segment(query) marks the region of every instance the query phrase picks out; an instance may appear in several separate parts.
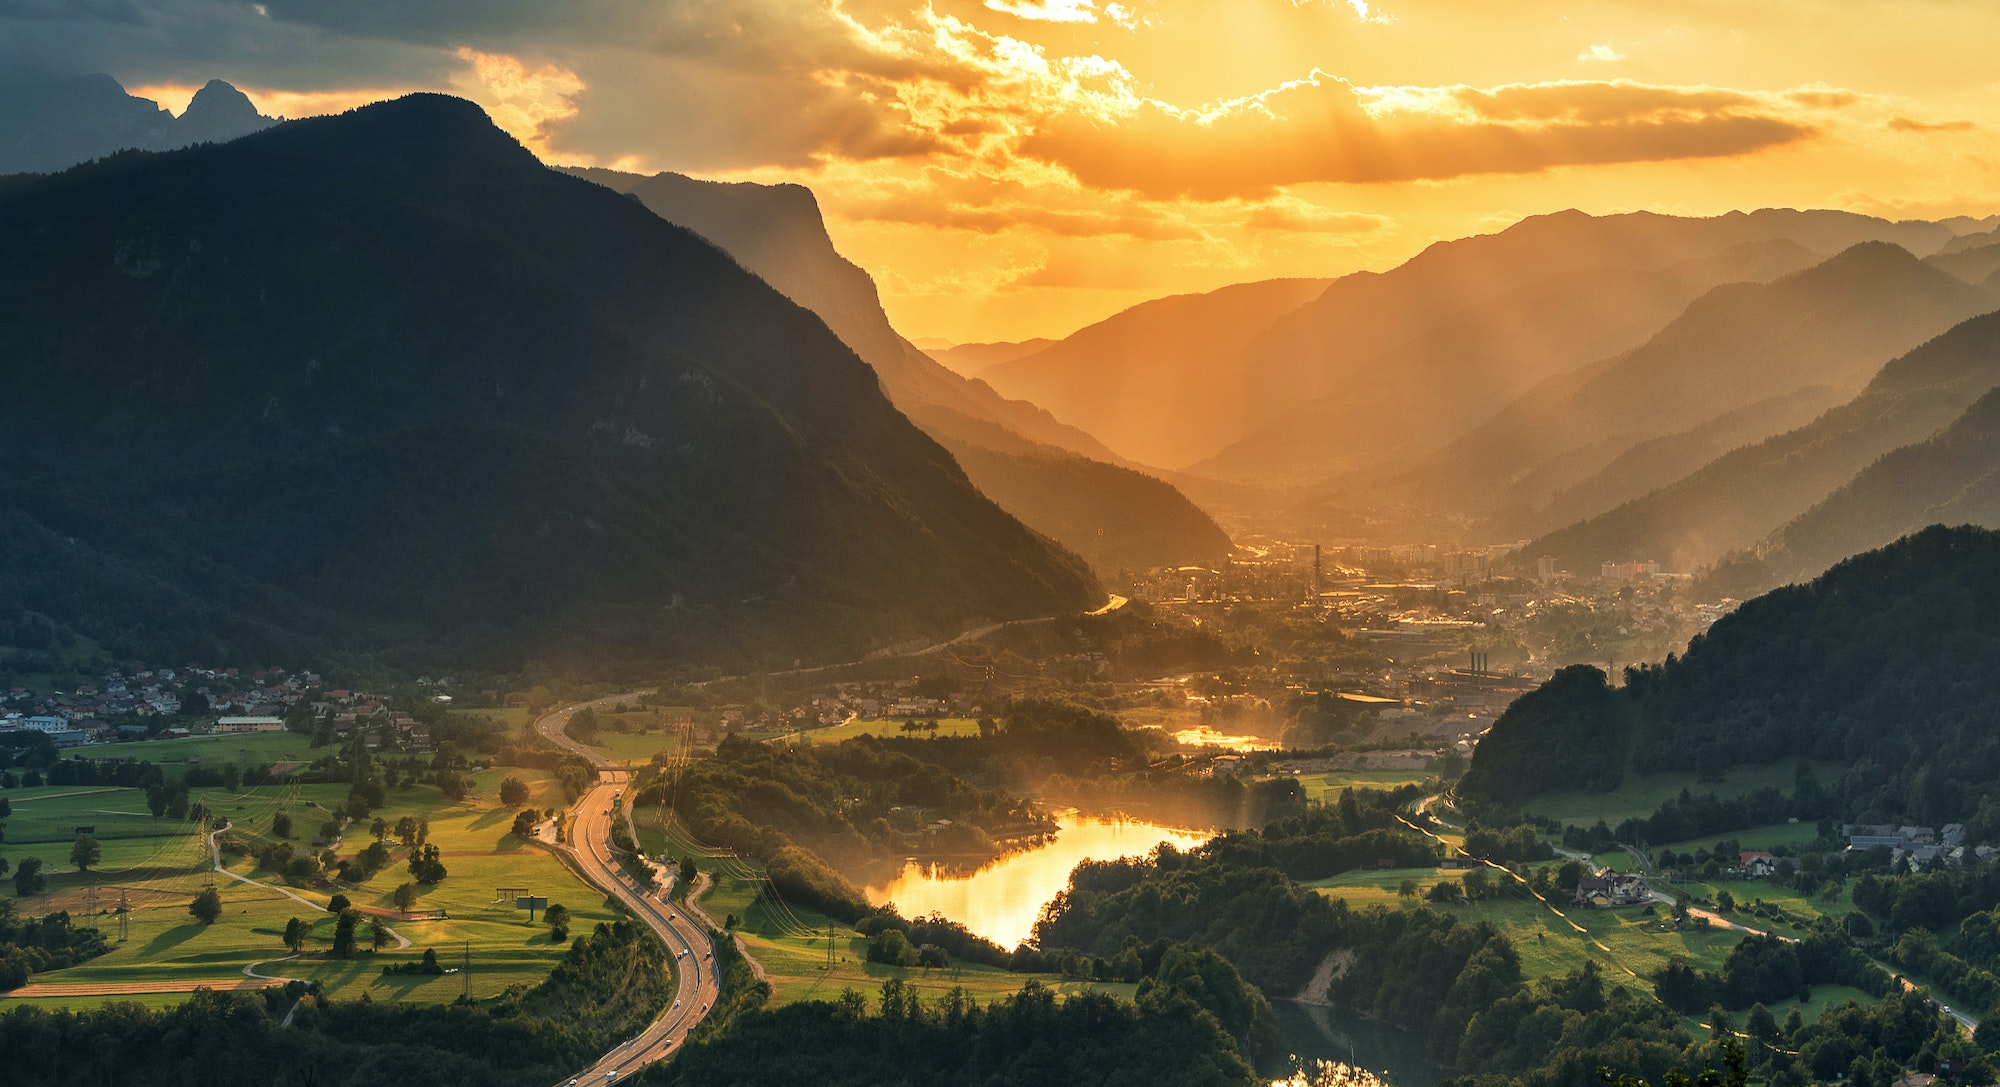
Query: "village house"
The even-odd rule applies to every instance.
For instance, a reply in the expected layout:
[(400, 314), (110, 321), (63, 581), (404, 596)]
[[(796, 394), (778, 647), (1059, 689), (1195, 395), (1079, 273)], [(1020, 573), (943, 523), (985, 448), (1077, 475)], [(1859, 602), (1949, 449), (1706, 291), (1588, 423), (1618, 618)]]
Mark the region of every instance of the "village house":
[(1636, 905), (1650, 900), (1650, 890), (1642, 876), (1632, 873), (1621, 873), (1605, 867), (1592, 876), (1580, 879), (1572, 898), (1572, 904), (1608, 908)]

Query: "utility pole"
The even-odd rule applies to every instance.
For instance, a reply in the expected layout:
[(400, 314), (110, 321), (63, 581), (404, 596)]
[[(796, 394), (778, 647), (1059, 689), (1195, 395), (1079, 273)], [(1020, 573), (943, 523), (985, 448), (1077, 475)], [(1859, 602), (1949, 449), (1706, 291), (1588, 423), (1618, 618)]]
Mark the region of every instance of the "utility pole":
[(129, 938), (129, 916), (130, 912), (129, 897), (129, 891), (121, 889), (121, 897), (117, 912), (119, 920), (119, 942), (124, 943)]
[(465, 1001), (470, 1002), (470, 963), (469, 940), (464, 942), (464, 954), (462, 968), (462, 978), (463, 982), (462, 997)]
[(834, 924), (830, 919), (827, 935), (826, 968), (830, 970), (836, 965), (835, 928)]

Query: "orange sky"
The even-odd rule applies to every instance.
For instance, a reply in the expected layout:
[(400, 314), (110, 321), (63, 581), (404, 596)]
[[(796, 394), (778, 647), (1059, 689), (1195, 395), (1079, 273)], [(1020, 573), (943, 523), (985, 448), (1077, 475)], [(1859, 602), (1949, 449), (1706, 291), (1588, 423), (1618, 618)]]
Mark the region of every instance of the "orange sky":
[(212, 75), (235, 81), (268, 109), (296, 116), (403, 89), (447, 89), (472, 97), (548, 159), (813, 186), (841, 250), (876, 275), (892, 318), (906, 335), (966, 341), (1063, 334), (1142, 299), (1251, 279), (1386, 268), (1431, 243), (1563, 207), (1709, 214), (1770, 205), (1832, 207), (1919, 217), (2000, 212), (2000, 5), (1948, 0), (1125, 0), (577, 0), (576, 4), (405, 5), (383, 0), (289, 0), (244, 8), (212, 0), (231, 32), (182, 48), (193, 32), (163, 15), (142, 42), (105, 29), (90, 63), (167, 97)]

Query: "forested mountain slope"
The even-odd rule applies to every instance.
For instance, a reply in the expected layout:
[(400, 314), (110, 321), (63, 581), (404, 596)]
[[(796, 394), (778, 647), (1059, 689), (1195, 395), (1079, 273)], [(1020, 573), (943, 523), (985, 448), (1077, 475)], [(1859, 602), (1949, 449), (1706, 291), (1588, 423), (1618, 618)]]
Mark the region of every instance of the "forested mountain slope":
[(1977, 528), (1936, 526), (1843, 562), (1809, 583), (1784, 587), (1747, 602), (1692, 640), (1684, 655), (1627, 671), (1625, 686), (1610, 690), (1601, 671), (1576, 665), (1512, 704), (1478, 748), (1458, 791), (1469, 800), (1507, 802), (1532, 809), (1534, 797), (1560, 789), (1615, 789), (1628, 769), (1643, 772), (1693, 768), (1711, 776), (1732, 766), (1804, 759), (1837, 761), (1847, 767), (1840, 779), (1817, 785), (1840, 793), (1838, 808), (1862, 822), (1935, 823), (1972, 820), (1989, 798), (2000, 759), (2000, 623), (2000, 534)]
[[(0, 427), (38, 440), (12, 443), (4, 514), (23, 550), (3, 565), (71, 563), (70, 600), (17, 576), (0, 611), (35, 607), (117, 651), (158, 660), (189, 652), (252, 659), (297, 646), (502, 665), (566, 654), (591, 663), (841, 653), (970, 621), (1093, 606), (1103, 598), (1084, 564), (1014, 521), (973, 489), (950, 456), (888, 404), (873, 373), (821, 323), (701, 239), (607, 189), (548, 170), (465, 101), (423, 94), (188, 151), (123, 156), (4, 191), (0, 216)], [(175, 598), (201, 599), (222, 621), (176, 611)], [(117, 598), (93, 593), (91, 579), (132, 587)]]
[(569, 171), (637, 197), (658, 214), (707, 238), (794, 301), (814, 311), (878, 373), (887, 396), (920, 427), (953, 451), (977, 487), (1022, 521), (1105, 569), (1218, 561), (1231, 547), (1226, 533), (1173, 486), (1126, 464), (1089, 434), (1061, 423), (1031, 402), (1005, 399), (982, 381), (964, 378), (917, 349), (892, 329), (869, 274), (836, 252), (811, 191), (799, 186), (708, 182), (667, 173), (644, 177), (595, 168)]

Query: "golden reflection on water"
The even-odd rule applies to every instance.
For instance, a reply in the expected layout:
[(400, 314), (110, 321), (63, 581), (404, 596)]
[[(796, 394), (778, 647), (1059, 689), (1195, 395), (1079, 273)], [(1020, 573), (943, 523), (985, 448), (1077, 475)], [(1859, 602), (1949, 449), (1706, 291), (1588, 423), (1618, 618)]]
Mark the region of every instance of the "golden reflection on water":
[(887, 886), (870, 886), (865, 892), (872, 903), (894, 902), (904, 917), (917, 918), (935, 912), (962, 923), (973, 932), (1009, 950), (1028, 938), (1043, 905), (1067, 887), (1070, 872), (1084, 859), (1103, 860), (1147, 854), (1163, 841), (1185, 850), (1203, 843), (1210, 835), (1130, 820), (1112, 821), (1070, 813), (1056, 817), (1061, 830), (1052, 841), (1040, 847), (1008, 855), (973, 873), (954, 872), (937, 865), (911, 864)]
[(1205, 725), (1176, 731), (1171, 734), (1177, 743), (1190, 746), (1214, 746), (1240, 752), (1275, 750), (1282, 748), (1282, 743), (1250, 735), (1228, 735), (1215, 730)]
[(1314, 1060), (1305, 1062), (1290, 1077), (1271, 1081), (1271, 1087), (1390, 1087), (1389, 1083), (1374, 1072), (1338, 1061)]

